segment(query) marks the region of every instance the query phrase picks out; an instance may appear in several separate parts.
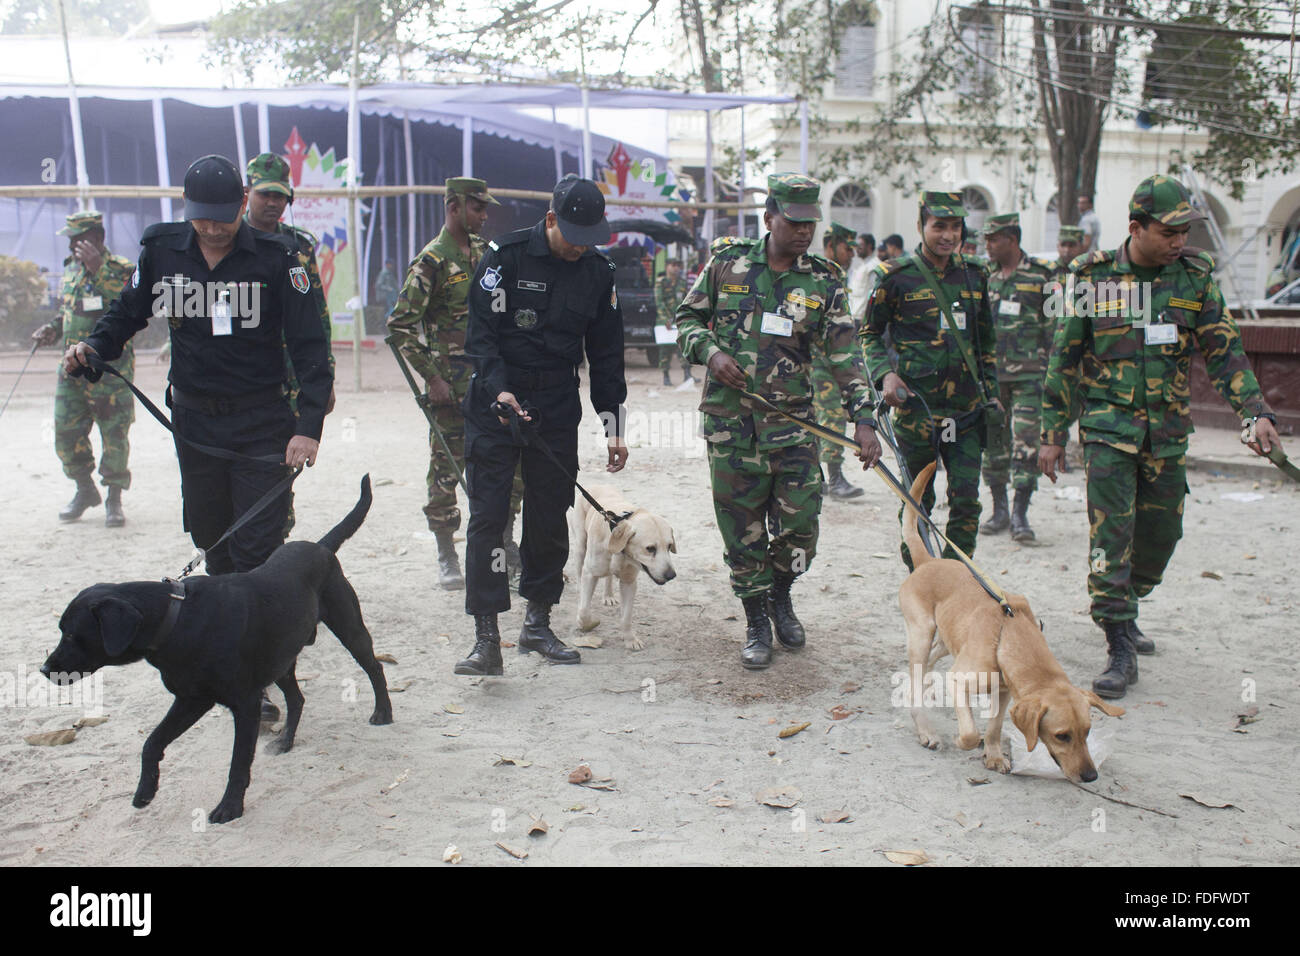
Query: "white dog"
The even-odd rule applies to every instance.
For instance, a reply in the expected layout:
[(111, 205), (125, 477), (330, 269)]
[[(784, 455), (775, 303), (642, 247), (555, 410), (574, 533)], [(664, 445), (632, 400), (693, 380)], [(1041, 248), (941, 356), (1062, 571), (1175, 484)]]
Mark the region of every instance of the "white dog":
[(638, 572), (642, 569), (657, 584), (662, 585), (676, 577), (669, 554), (676, 553), (674, 534), (669, 524), (659, 516), (630, 504), (615, 488), (608, 486), (591, 486), (587, 489), (601, 505), (615, 515), (626, 515), (612, 531), (604, 517), (580, 495), (570, 516), (570, 527), (580, 575), (580, 592), (577, 623), (581, 630), (589, 631), (600, 623), (590, 608), (598, 579), (605, 578), (604, 605), (616, 606), (621, 602), (612, 589), (614, 577), (619, 579), (622, 610), (622, 631), (627, 649), (640, 651), (645, 645), (644, 640), (632, 634), (632, 604), (636, 592)]

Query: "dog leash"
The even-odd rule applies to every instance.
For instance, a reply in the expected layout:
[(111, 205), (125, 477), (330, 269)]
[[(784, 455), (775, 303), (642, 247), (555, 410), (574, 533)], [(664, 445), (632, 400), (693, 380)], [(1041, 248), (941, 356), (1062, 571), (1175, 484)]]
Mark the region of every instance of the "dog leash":
[(0, 416), (6, 410), (10, 400), (27, 369), (30, 362), (36, 351), (40, 347), (40, 342), (36, 341), (32, 345), (25, 362), (5, 400), (4, 404), (0, 409)]
[(385, 340), (389, 345), (405, 378), (415, 397), (417, 404), (423, 412), (433, 433), (455, 472), (458, 481), (468, 498), (469, 490), (466, 481), (454, 455), (440, 427), (438, 426), (432, 404), (428, 395), (420, 389), (405, 357), (391, 336)]
[[(158, 407), (124, 375), (93, 353), (89, 358), (90, 368), (83, 367), (73, 372), (74, 377), (82, 375), (92, 382), (98, 381), (105, 371), (121, 379), (134, 395), (167, 430), (183, 443), (210, 456), (233, 461), (248, 461), (271, 465), (283, 465), (283, 459), (274, 455), (250, 456), (224, 448), (196, 443), (177, 433), (172, 423)], [(303, 469), (300, 464), (265, 494), (230, 526), (220, 538), (206, 549), (196, 547), (194, 556), (175, 579), (167, 578), (162, 579), (173, 584), (173, 598), (177, 598), (176, 585), (189, 575), (206, 559), (206, 555), (225, 541), (279, 496), (289, 489)], [(177, 605), (183, 599), (183, 587)]]
[(619, 515), (603, 507), (576, 479), (576, 475), (570, 476), (567, 469), (537, 432), (538, 410), (530, 403), (526, 402), (521, 405), (533, 421), (525, 422), (512, 406), (495, 401), (491, 406), (492, 410), (500, 419), (509, 415), (508, 423), (511, 433), (513, 443), (522, 447), (531, 445), (537, 447), (572, 483), (588, 502), (608, 523), (612, 532), (620, 522), (628, 518), (634, 512), (628, 511)]
[[(882, 462), (878, 461), (872, 468), (901, 500), (910, 505), (928, 528), (950, 547), (984, 590), (999, 603), (1004, 614), (1011, 618), (1014, 614), (1005, 595), (964, 552), (944, 534), (910, 493)], [(806, 431), (854, 451), (862, 451), (859, 444), (834, 430), (792, 415), (761, 396), (744, 389), (736, 389), (749, 398), (802, 428)]]

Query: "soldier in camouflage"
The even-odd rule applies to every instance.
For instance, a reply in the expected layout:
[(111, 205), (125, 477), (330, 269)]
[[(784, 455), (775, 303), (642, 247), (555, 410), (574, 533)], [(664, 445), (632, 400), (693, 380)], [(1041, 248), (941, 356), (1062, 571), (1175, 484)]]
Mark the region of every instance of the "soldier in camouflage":
[(1242, 348), (1238, 331), (1212, 275), (1214, 264), (1210, 255), (1185, 245), (1191, 223), (1203, 217), (1178, 181), (1158, 174), (1141, 182), (1130, 201), (1129, 239), (1118, 250), (1090, 252), (1072, 262), (1064, 299), (1065, 316), (1058, 328), (1044, 388), (1040, 469), (1053, 481), (1063, 455), (1074, 376), (1083, 401), (1079, 435), (1084, 446), (1090, 531), (1090, 573), (1088, 579), (1092, 618), (1103, 628), (1109, 651), (1106, 669), (1092, 684), (1098, 696), (1118, 699), (1138, 678), (1136, 654), (1154, 652), (1154, 645), (1137, 627), (1138, 600), (1157, 587), (1182, 531), (1188, 437), (1193, 428), (1189, 411), (1191, 353), (1199, 349), (1212, 384), (1253, 430), (1255, 453), (1265, 453), (1278, 443), (1275, 421)]
[[(814, 409), (817, 423), (843, 434), (846, 430), (847, 420), (839, 389), (824, 354), (817, 350), (813, 350)], [(826, 490), (834, 498), (849, 499), (863, 495), (863, 489), (848, 482), (843, 475), (844, 450), (842, 446), (824, 438), (819, 438), (820, 459), (826, 468), (828, 481)], [(840, 282), (849, 296), (847, 271), (853, 260), (854, 232), (847, 227), (832, 220), (827, 233), (825, 245), (829, 260), (841, 271)]]
[[(1078, 226), (1064, 225), (1059, 228), (1057, 245), (1058, 257), (1049, 264), (1053, 274), (1053, 288), (1058, 300), (1063, 301), (1063, 289), (1069, 270), (1070, 263), (1084, 252), (1084, 230)], [(1079, 391), (1076, 387), (1071, 389), (1070, 422), (1077, 421), (1081, 410), (1081, 400)], [(1066, 442), (1067, 454), (1061, 459), (1060, 468), (1063, 473), (1069, 473), (1068, 441)], [(1064, 319), (1063, 310), (1056, 310), (1055, 322), (1058, 326)], [(1078, 380), (1076, 374), (1071, 380)]]
[(734, 593), (742, 600), (747, 620), (746, 643), (740, 659), (746, 669), (763, 669), (771, 663), (773, 630), (784, 647), (793, 651), (805, 646), (805, 632), (794, 612), (790, 592), (795, 577), (807, 569), (816, 551), (822, 485), (816, 443), (806, 430), (758, 404), (740, 390), (752, 391), (798, 419), (811, 420), (813, 399), (811, 371), (815, 353), (823, 353), (853, 422), (864, 468), (873, 466), (880, 457), (868, 390), (857, 353), (840, 270), (808, 250), (820, 211), (818, 182), (800, 174), (772, 174), (764, 221), (769, 231), (762, 239), (740, 239), (717, 248), (677, 311), (678, 342), (689, 361), (709, 366), (701, 404), (716, 514)]
[[(128, 431), (134, 419), (134, 397), (123, 380), (110, 375), (93, 384), (84, 378), (71, 378), (60, 369), (55, 396), (55, 448), (66, 475), (78, 485), (74, 497), (58, 516), (61, 521), (73, 521), (102, 500), (91, 476), (95, 465), (89, 434), (97, 422), (103, 442), (99, 470), (103, 484), (108, 488), (105, 523), (108, 528), (125, 525), (120, 493), (130, 486)], [(101, 212), (81, 212), (66, 217), (66, 226), (58, 232), (69, 237), (70, 255), (65, 259), (60, 294), (60, 311), (55, 321), (38, 329), (32, 337), (43, 345), (52, 345), (62, 337), (64, 350), (85, 338), (111, 303), (119, 297), (135, 266), (129, 259), (112, 254), (104, 244), (105, 234)], [(134, 353), (128, 344), (120, 358), (109, 364), (129, 380), (133, 377)]]
[[(989, 216), (982, 230), (992, 262), (988, 282), (989, 306), (994, 318), (997, 340), (997, 372), (1001, 404), (1009, 413), (1009, 421), (988, 431), (982, 474), (992, 494), (994, 513), (980, 530), (988, 534), (1000, 533), (1010, 526), (1012, 539), (1023, 544), (1036, 539), (1027, 519), (1027, 509), (1037, 485), (1037, 450), (1039, 441), (1042, 384), (1057, 322), (1043, 308), (1053, 275), (1049, 266), (1024, 254), (1020, 245), (1021, 233), (1018, 213)], [(1008, 515), (1007, 486), (1009, 479), (1014, 487), (1014, 506)]]
[[(669, 259), (665, 264), (665, 270), (655, 285), (655, 302), (658, 325), (674, 329), (674, 318), (676, 310), (686, 293), (689, 286), (682, 270), (682, 263), (680, 259)], [(674, 350), (671, 346), (660, 346), (658, 350), (659, 358), (659, 366), (662, 372), (664, 386), (672, 386), (669, 368)], [(690, 364), (680, 352), (676, 349), (684, 376), (683, 383), (694, 383)]]
[[(928, 191), (921, 194), (919, 224), (922, 240), (915, 253), (888, 260), (875, 268), (875, 289), (861, 336), (868, 371), (897, 415), (895, 431), (908, 470), (914, 475), (939, 457), (947, 470), (948, 521), (945, 535), (968, 555), (974, 554), (980, 513), (979, 478), (985, 405), (1000, 410), (995, 357), (996, 338), (988, 303), (986, 274), (959, 253), (966, 212), (959, 193)], [(928, 511), (936, 498), (933, 483), (921, 502)], [(896, 365), (891, 359), (885, 337), (888, 332), (897, 353)], [(950, 309), (955, 334), (935, 292)], [(911, 568), (911, 557), (905, 544), (900, 547), (904, 562)], [(963, 352), (967, 352), (980, 377), (974, 377)], [(956, 557), (950, 548), (945, 548), (944, 557)], [(927, 273), (937, 281), (937, 291)]]
[[(461, 407), (473, 373), (473, 362), (465, 353), (469, 285), (487, 244), (479, 234), (487, 219), (490, 205), (499, 205), (483, 180), (455, 176), (445, 181), (446, 220), (441, 232), (414, 258), (387, 322), (390, 336), (413, 369), (426, 383), (438, 427), (456, 459), (450, 460), (430, 428), (431, 457), (427, 477), (428, 499), (423, 511), (438, 544), (439, 582), (444, 589), (463, 589), (465, 585), (452, 538), (462, 519), (456, 495), (459, 474), (465, 463), (465, 422)], [(518, 564), (518, 551), (513, 542), (513, 528), (523, 489), (516, 473), (506, 537), (509, 563)]]

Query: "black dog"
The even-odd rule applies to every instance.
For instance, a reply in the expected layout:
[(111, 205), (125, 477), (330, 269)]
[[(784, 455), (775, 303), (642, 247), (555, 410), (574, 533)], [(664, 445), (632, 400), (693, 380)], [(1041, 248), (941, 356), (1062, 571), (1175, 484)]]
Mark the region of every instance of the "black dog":
[(282, 733), (267, 749), (282, 754), (292, 747), (304, 700), (295, 677), (296, 657), (304, 646), (314, 642), (317, 625), (322, 622), (338, 637), (370, 678), (376, 702), (371, 724), (392, 723), (392, 710), (382, 666), (375, 658), (356, 595), (335, 557), (338, 547), (360, 527), (372, 503), (369, 475), (362, 479), (360, 500), (350, 514), (317, 543), (291, 541), (278, 548), (262, 566), (250, 572), (188, 579), (182, 585), (148, 582), (96, 585), (80, 592), (59, 621), (62, 639), (40, 670), (56, 683), (70, 683), (107, 665), (123, 665), (144, 659), (159, 669), (164, 684), (176, 697), (171, 708), (143, 746), (141, 778), (132, 803), (136, 808), (147, 806), (156, 794), (164, 749), (218, 703), (231, 710), (235, 724), (234, 748), (227, 789), (208, 820), (220, 824), (241, 817), (259, 728), (261, 691), (274, 681), (284, 693), (288, 711)]

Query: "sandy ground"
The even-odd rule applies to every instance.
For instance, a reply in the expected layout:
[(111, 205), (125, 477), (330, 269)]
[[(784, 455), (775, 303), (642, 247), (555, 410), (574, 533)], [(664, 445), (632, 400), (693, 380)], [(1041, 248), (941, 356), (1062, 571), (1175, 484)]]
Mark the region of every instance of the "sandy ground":
[[(10, 864), (431, 864), (453, 843), (467, 864), (522, 865), (495, 844), (528, 852), (525, 864), (882, 864), (887, 850), (923, 850), (935, 864), (1281, 864), (1300, 860), (1300, 790), (1294, 721), (1300, 713), (1295, 667), (1297, 489), (1191, 473), (1184, 536), (1162, 587), (1142, 606), (1143, 629), (1159, 643), (1117, 720), (1094, 713), (1094, 736), (1110, 736), (1111, 751), (1090, 794), (1062, 780), (985, 771), (976, 752), (923, 750), (892, 695), (906, 656), (896, 593), (902, 578), (894, 500), (877, 477), (858, 475), (868, 494), (852, 502), (826, 501), (818, 556), (794, 592), (810, 645), (800, 656), (779, 652), (770, 671), (748, 674), (738, 664), (744, 618), (729, 589), (700, 447), (680, 440), (680, 422), (693, 423), (698, 391), (663, 390), (640, 354), (628, 353), (632, 412), (658, 411), (669, 424), (653, 447), (645, 431), (618, 483), (632, 501), (666, 516), (677, 531), (676, 579), (660, 589), (643, 576), (634, 617), (647, 649), (625, 651), (610, 607), (579, 667), (553, 667), (507, 648), (504, 678), (455, 678), (450, 669), (473, 642), (461, 594), (435, 588), (435, 544), (423, 529), (425, 423), (385, 354), (365, 358), (365, 391), (351, 391), (351, 356), (341, 354), (339, 407), (328, 421), (320, 463), (297, 483), (298, 537), (317, 538), (352, 507), (363, 472), (377, 485), (369, 520), (340, 553), (386, 666), (396, 723), (373, 728), (368, 683), (327, 630), (298, 660), (307, 703), (295, 750), (281, 757), (258, 752), (243, 819), (221, 827), (205, 823), (224, 786), (234, 729), (228, 713), (217, 708), (169, 748), (156, 801), (141, 812), (131, 808), (141, 745), (172, 699), (147, 663), (102, 671), (102, 722), (61, 747), (28, 746), (25, 735), (71, 726), (83, 708), (52, 704), (36, 670), (57, 641), (60, 612), (85, 585), (175, 575), (192, 553), (181, 527), (176, 461), (168, 435), (142, 412), (132, 432), (134, 485), (125, 498), (126, 528), (104, 529), (101, 508), (66, 526), (55, 515), (72, 493), (52, 450), (52, 352), (41, 354), (0, 423), (0, 466), (6, 479), (0, 547), (0, 860)], [(1065, 671), (1085, 687), (1104, 662), (1102, 635), (1086, 615), (1087, 524), (1079, 469), (1037, 496), (1031, 515), (1041, 546), (1021, 549), (1004, 536), (982, 537), (976, 558), (1007, 587), (1027, 594)], [(800, 800), (789, 810), (760, 805), (755, 794), (770, 787), (797, 787)], [(604, 463), (589, 411), (581, 460), (590, 476)], [(570, 586), (554, 615), (563, 636), (572, 637), (577, 592)], [(586, 762), (608, 791), (568, 783), (569, 771)], [(157, 397), (163, 370), (141, 355), (141, 382)], [(522, 619), (520, 602), (501, 621), (511, 643)], [(947, 709), (935, 718), (950, 740), (956, 723)], [(550, 826), (546, 835), (527, 835), (535, 814)], [(807, 722), (804, 732), (779, 740), (780, 730)], [(1238, 727), (1238, 716), (1254, 706), (1255, 720)], [(1181, 793), (1232, 807), (1202, 807)]]

